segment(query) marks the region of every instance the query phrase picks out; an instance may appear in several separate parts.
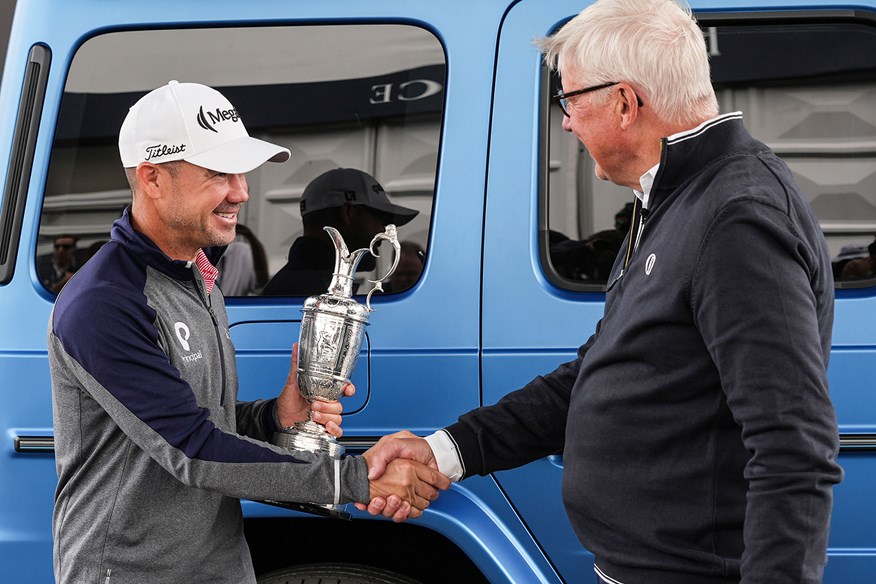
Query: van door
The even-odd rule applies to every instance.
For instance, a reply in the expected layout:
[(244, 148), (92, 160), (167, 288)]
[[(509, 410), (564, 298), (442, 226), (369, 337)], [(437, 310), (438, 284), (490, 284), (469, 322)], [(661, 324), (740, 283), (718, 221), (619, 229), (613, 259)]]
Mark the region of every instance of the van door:
[[(34, 578), (51, 578), (51, 533), (52, 493), (57, 479), (52, 456), (52, 407), (45, 343), (46, 326), (55, 296), (67, 281), (109, 238), (111, 225), (132, 199), (118, 155), (118, 131), (128, 109), (142, 94), (171, 80), (204, 82), (222, 91), (236, 107), (251, 135), (289, 147), (294, 155), (288, 165), (266, 165), (247, 175), (250, 198), (239, 217), (247, 229), (229, 249), (225, 259), (246, 262), (220, 264), (219, 286), (226, 295), (231, 333), (238, 352), (240, 400), (276, 397), (287, 376), (291, 346), (298, 338), (303, 297), (326, 292), (326, 287), (293, 293), (261, 294), (267, 283), (286, 263), (292, 245), (302, 234), (301, 201), (304, 188), (320, 174), (343, 166), (374, 175), (394, 203), (417, 214), (398, 229), (407, 257), (405, 282), (400, 269), (372, 302), (374, 308), (355, 374), (356, 396), (345, 401), (347, 437), (366, 445), (386, 433), (406, 428), (425, 433), (478, 404), (479, 257), (486, 143), (460, 132), (446, 134), (450, 155), (443, 156), (443, 212), (456, 219), (432, 227), (437, 200), (440, 145), (447, 104), (447, 52), (436, 34), (418, 23), (400, 23), (395, 5), (385, 4), (383, 17), (367, 11), (368, 21), (349, 18), (349, 10), (337, 4), (290, 15), (288, 3), (267, 2), (241, 10), (210, 10), (210, 18), (223, 14), (229, 22), (204, 24), (196, 11), (165, 12), (166, 23), (139, 24), (143, 4), (132, 1), (103, 16), (85, 15), (72, 4), (58, 7), (52, 17), (22, 10), (18, 35), (49, 39), (45, 53), (54, 57), (52, 77), (46, 61), (36, 104), (46, 110), (28, 195), (19, 198), (25, 216), (16, 215), (23, 245), (6, 250), (18, 267), (3, 270), (3, 332), (0, 336), (1, 425), (15, 452), (0, 464), (4, 542), (0, 556), (33, 559), (9, 566), (16, 581), (27, 581), (35, 564), (43, 568)], [(477, 89), (455, 99), (453, 110), (461, 128), (474, 128), (465, 117), (488, 115), (490, 87), (472, 83), (481, 77), (477, 64), (493, 67), (494, 40), (458, 41), (459, 54), (480, 56), (457, 74), (460, 83)], [(392, 261), (392, 250), (382, 246), (380, 258), (357, 273), (359, 300)], [(284, 513), (252, 502), (244, 504), (248, 514)], [(243, 270), (249, 276), (243, 284), (226, 278)], [(419, 23), (437, 8), (420, 9)], [(11, 57), (24, 62), (19, 46)], [(368, 244), (364, 244), (350, 239), (351, 250)], [(330, 278), (333, 259), (323, 267)]]
[[(793, 11), (784, 11), (777, 1), (761, 3), (756, 12), (740, 13), (728, 2), (692, 2), (710, 46), (713, 79), (723, 112), (743, 110), (747, 127), (788, 162), (819, 216), (833, 256), (837, 285), (836, 317), (829, 377), (843, 440), (841, 459), (847, 477), (836, 489), (826, 582), (867, 582), (875, 565), (873, 533), (868, 527), (876, 522), (870, 503), (876, 441), (876, 403), (871, 398), (876, 329), (868, 324), (876, 317), (875, 276), (843, 273), (842, 267), (850, 258), (865, 259), (876, 235), (876, 190), (872, 189), (876, 167), (876, 3), (856, 11), (833, 9), (825, 2), (803, 2)], [(483, 306), (483, 400), (487, 405), (574, 357), (577, 347), (591, 335), (603, 309), (606, 274), (628, 225), (632, 192), (594, 179), (591, 159), (574, 137), (561, 131), (561, 112), (548, 102), (559, 82), (543, 69), (531, 39), (550, 34), (584, 7), (580, 1), (537, 2), (525, 0), (512, 7), (502, 26), (497, 64), (495, 101), (492, 121), (485, 225)], [(574, 581), (591, 570), (592, 558), (580, 545), (565, 518), (561, 497), (562, 456), (552, 456), (521, 468), (494, 474), (531, 531), (565, 580)]]

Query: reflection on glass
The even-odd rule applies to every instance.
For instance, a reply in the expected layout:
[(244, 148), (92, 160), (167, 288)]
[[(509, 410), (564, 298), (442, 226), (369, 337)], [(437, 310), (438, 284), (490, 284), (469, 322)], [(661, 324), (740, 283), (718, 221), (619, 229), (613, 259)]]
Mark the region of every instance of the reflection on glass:
[[(78, 241), (78, 266), (87, 259), (83, 249), (109, 238), (109, 226), (131, 199), (117, 152), (117, 133), (128, 107), (145, 93), (171, 79), (196, 81), (216, 87), (235, 105), (251, 134), (290, 148), (294, 156), (286, 164), (261, 167), (247, 176), (251, 197), (240, 216), (241, 229), (221, 265), (220, 288), (229, 296), (258, 295), (288, 260), (292, 244), (304, 230), (300, 208), (305, 187), (322, 174), (337, 168), (356, 169), (375, 177), (389, 204), (411, 209), (412, 218), (399, 228), (399, 237), (426, 248), (436, 179), (438, 145), (444, 105), (445, 61), (442, 46), (430, 32), (410, 25), (355, 25), (239, 28), (116, 32), (91, 38), (79, 49), (71, 64), (55, 136), (42, 214), (36, 261), (43, 273), (57, 236), (72, 235)], [(363, 284), (370, 274), (363, 270), (358, 274)], [(329, 261), (324, 269), (330, 275), (333, 266)]]

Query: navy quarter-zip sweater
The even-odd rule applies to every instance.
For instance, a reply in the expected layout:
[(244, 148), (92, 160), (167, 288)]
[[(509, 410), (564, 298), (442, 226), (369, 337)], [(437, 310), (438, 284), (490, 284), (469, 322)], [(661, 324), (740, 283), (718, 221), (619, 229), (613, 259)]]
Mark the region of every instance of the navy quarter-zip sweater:
[(466, 476), (506, 469), (564, 450), (563, 498), (571, 523), (584, 546), (594, 552), (599, 570), (624, 584), (700, 584), (742, 582), (746, 584), (820, 584), (824, 567), (833, 486), (843, 475), (837, 463), (838, 430), (826, 380), (833, 316), (833, 281), (828, 251), (819, 223), (787, 166), (745, 130), (740, 113), (720, 116), (691, 131), (664, 140), (661, 164), (650, 196), (649, 213), (637, 248), (626, 268), (622, 253), (613, 269), (603, 317), (594, 335), (579, 350), (577, 358), (490, 406), (473, 411), (446, 429), (458, 446)]
[(113, 226), (112, 239), (76, 273), (57, 298), (49, 327), (48, 344), (52, 378), (54, 429), (58, 478), (53, 523), (55, 577), (58, 584), (98, 583), (103, 584), (256, 583), (245, 535), (239, 498), (325, 503), (359, 501), (368, 498), (367, 468), (361, 456), (334, 461), (325, 456), (290, 453), (267, 442), (278, 428), (273, 413), (275, 401), (237, 402), (238, 381), (223, 298), (217, 286), (208, 294), (195, 263), (170, 260), (149, 238), (133, 229), (128, 211)]

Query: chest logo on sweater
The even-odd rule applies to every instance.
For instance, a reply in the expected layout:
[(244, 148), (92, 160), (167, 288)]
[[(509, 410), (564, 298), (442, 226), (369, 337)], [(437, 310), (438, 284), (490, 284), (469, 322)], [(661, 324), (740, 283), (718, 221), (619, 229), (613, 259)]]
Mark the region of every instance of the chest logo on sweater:
[(650, 275), (656, 261), (656, 255), (652, 253), (647, 257), (645, 264), (645, 271), (646, 275)]
[[(188, 341), (191, 336), (190, 328), (184, 322), (175, 322), (174, 327), (175, 333), (184, 351), (189, 352), (192, 350)], [(191, 363), (203, 358), (200, 350), (196, 352), (181, 356), (184, 363)]]
[(188, 341), (191, 335), (189, 327), (185, 323), (181, 322), (176, 322), (174, 325), (175, 332), (181, 345), (183, 350), (187, 352), (191, 350)]

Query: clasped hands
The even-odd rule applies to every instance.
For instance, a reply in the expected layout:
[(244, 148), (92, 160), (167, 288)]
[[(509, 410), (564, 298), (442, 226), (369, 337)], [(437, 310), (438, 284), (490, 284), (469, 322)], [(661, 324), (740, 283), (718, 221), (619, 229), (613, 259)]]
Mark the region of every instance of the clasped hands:
[[(440, 490), (446, 490), (450, 485), (449, 479), (439, 471), (431, 448), (426, 440), (405, 430), (383, 437), (363, 455), (367, 464), (370, 493), (370, 501), (355, 503), (356, 507), (373, 515), (381, 515), (397, 522), (419, 517), (432, 501), (437, 499)], [(290, 371), (277, 402), (277, 411), (281, 426), (286, 427), (305, 419), (312, 410), (312, 420), (323, 425), (327, 431), (337, 438), (342, 437), (341, 420), (342, 406), (340, 401), (329, 402), (315, 401), (311, 404), (300, 393), (297, 381), (298, 357), (298, 342), (293, 345)], [(355, 394), (355, 387), (350, 383), (344, 389), (344, 395), (348, 397)]]

